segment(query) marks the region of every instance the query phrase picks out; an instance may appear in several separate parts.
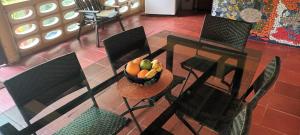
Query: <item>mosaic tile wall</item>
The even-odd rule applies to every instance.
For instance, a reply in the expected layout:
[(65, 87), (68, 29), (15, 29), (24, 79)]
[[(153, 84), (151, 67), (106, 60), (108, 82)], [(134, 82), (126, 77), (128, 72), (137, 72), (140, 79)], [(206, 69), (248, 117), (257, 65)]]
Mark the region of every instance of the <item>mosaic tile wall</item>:
[(300, 47), (300, 0), (213, 0), (213, 6), (212, 15), (215, 16), (223, 17), (236, 20), (246, 20), (248, 19), (257, 21), (254, 26), (251, 32), (252, 38), (265, 41), (293, 46)]

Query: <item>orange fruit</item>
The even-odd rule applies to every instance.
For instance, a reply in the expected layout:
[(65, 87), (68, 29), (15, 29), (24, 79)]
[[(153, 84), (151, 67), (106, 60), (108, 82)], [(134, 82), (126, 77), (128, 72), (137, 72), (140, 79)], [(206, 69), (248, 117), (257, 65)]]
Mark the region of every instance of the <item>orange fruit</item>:
[(138, 78), (145, 78), (146, 74), (150, 71), (146, 70), (141, 70), (137, 75)]
[(139, 73), (140, 69), (140, 68), (138, 64), (134, 63), (131, 61), (127, 64), (126, 68), (126, 72), (131, 75), (134, 76), (135, 76)]
[(141, 58), (137, 58), (133, 60), (133, 63), (137, 63), (136, 64), (140, 65), (140, 64), (143, 59)]

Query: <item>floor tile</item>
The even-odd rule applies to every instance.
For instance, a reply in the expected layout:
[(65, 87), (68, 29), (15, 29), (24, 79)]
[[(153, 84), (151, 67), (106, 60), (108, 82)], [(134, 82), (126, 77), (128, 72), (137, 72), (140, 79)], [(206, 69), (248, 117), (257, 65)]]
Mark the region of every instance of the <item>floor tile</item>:
[(260, 125), (252, 124), (250, 128), (250, 132), (249, 135), (284, 135), (286, 134), (281, 132), (268, 128), (264, 127)]
[(268, 107), (261, 105), (257, 105), (252, 114), (252, 123), (257, 124), (261, 124), (264, 117), (267, 109), (266, 108)]
[(93, 62), (94, 63), (103, 58), (106, 57), (106, 54), (102, 53), (104, 52), (97, 51), (91, 48), (92, 49), (87, 49), (80, 51), (76, 52), (77, 57), (88, 59), (88, 60)]
[(14, 65), (13, 66), (9, 66), (0, 68), (0, 81), (3, 81), (8, 79), (20, 73), (25, 71), (26, 69), (25, 70), (24, 66)]
[(286, 113), (282, 112), (272, 109), (268, 109), (263, 120), (262, 125), (268, 128), (269, 128), (280, 131), (281, 132), (286, 133), (290, 135), (297, 135), (299, 134), (300, 126), (300, 118), (298, 117), (293, 116)]
[(269, 102), (269, 107), (272, 107), (274, 109), (279, 110), (279, 111), (288, 113), (299, 117), (300, 119), (300, 100), (299, 100), (285, 96), (277, 94), (271, 94), (270, 101), (269, 99), (270, 104)]
[(166, 109), (159, 106), (154, 107), (156, 108), (149, 108), (149, 110), (144, 114), (143, 115), (144, 119), (141, 121), (141, 125), (145, 126), (146, 127), (150, 125), (157, 117), (158, 116)]
[(28, 57), (23, 60), (22, 61), (19, 65), (21, 65), (25, 67), (27, 69), (29, 69), (30, 68), (46, 62), (48, 61), (48, 60), (40, 55), (36, 55)]
[(15, 104), (13, 100), (6, 89), (1, 89), (0, 92), (0, 98), (1, 96), (0, 101), (0, 115), (3, 111), (4, 112), (11, 108), (15, 106)]
[(300, 67), (299, 61), (300, 57), (300, 56), (298, 57), (299, 59), (287, 57), (286, 59), (282, 60), (282, 67), (285, 69), (292, 70), (290, 71), (298, 72), (298, 71)]
[(280, 74), (278, 80), (279, 80), (288, 84), (299, 86), (300, 86), (300, 74), (299, 72), (291, 71), (290, 70), (285, 68), (281, 68)]
[(279, 94), (293, 98), (300, 100), (300, 86), (296, 86), (291, 84), (288, 84), (284, 82), (278, 81), (276, 84), (275, 88), (275, 92)]

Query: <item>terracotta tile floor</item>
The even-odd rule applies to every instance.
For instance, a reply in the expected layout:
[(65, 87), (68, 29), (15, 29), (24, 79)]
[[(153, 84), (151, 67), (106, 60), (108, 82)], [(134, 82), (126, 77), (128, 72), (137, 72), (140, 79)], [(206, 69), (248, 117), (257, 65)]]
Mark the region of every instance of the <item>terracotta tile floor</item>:
[[(282, 60), (282, 66), (280, 76), (273, 88), (267, 93), (259, 103), (254, 112), (250, 134), (253, 135), (300, 135), (300, 74), (298, 71), (300, 67), (299, 61), (300, 57), (300, 49), (291, 47), (272, 44), (251, 40), (247, 42), (247, 48), (252, 48), (263, 52), (263, 56), (261, 60), (257, 74), (258, 74), (272, 57), (276, 55), (280, 56)], [(94, 32), (81, 36), (82, 41), (81, 46), (77, 40), (71, 40), (39, 53), (25, 58), (20, 63), (6, 67), (0, 69), (0, 80), (5, 80), (31, 67), (63, 54), (73, 51), (75, 51), (83, 68), (86, 68), (85, 72), (89, 78), (96, 76), (111, 76), (111, 70), (107, 60), (104, 48), (96, 48)], [(148, 36), (164, 30), (168, 30), (192, 36), (193, 37), (198, 37), (203, 23), (203, 14), (177, 17), (163, 17), (153, 16), (151, 17), (136, 15), (127, 18), (123, 20), (126, 29), (128, 29), (143, 25)], [(101, 107), (107, 108), (116, 113), (122, 113), (125, 109), (125, 105), (112, 86), (109, 90), (104, 92), (96, 97)], [(135, 112), (137, 119), (143, 128), (147, 127), (168, 105), (163, 98), (152, 108), (141, 110)], [(192, 134), (187, 128), (174, 117), (171, 121), (166, 124), (165, 128), (179, 135)], [(14, 106), (13, 101), (4, 88), (0, 92), (0, 114)], [(118, 24), (112, 24), (101, 31), (101, 40), (109, 36), (117, 33), (121, 31)], [(118, 134), (125, 135), (134, 135), (139, 133), (132, 122)], [(200, 133), (205, 135), (216, 134), (205, 127)], [(91, 86), (95, 86), (99, 80), (90, 79)], [(190, 119), (192, 125), (196, 128), (200, 126)], [(90, 74), (91, 71), (97, 71), (97, 74)], [(130, 99), (130, 103), (135, 103), (136, 101)], [(42, 134), (49, 134), (52, 132), (42, 132)]]

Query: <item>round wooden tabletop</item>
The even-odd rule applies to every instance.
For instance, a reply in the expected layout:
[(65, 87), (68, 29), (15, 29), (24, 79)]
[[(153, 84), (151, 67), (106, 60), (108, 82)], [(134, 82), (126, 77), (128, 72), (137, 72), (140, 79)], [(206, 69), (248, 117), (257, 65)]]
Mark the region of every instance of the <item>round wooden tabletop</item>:
[(135, 99), (139, 100), (149, 98), (159, 94), (169, 86), (173, 80), (173, 75), (169, 70), (165, 69), (163, 69), (160, 79), (155, 83), (151, 85), (147, 86), (143, 86), (138, 84), (133, 83), (129, 81), (128, 81), (126, 77), (124, 77), (120, 80), (119, 80), (117, 84), (117, 88), (121, 96), (124, 97), (131, 99)]

